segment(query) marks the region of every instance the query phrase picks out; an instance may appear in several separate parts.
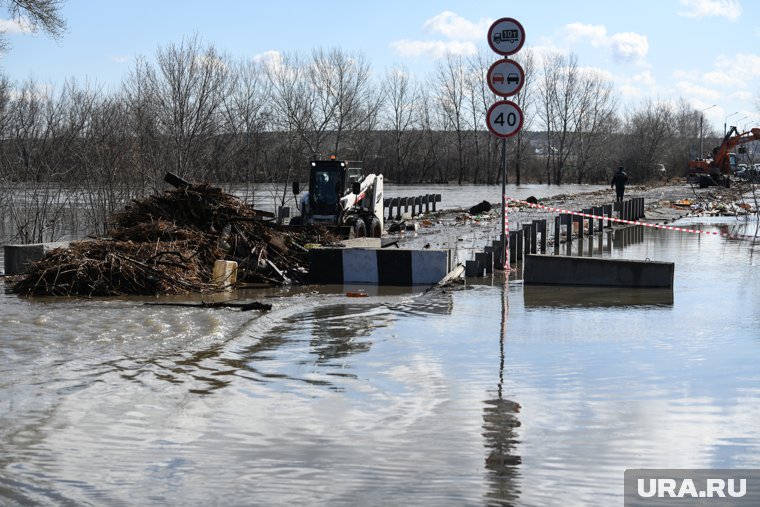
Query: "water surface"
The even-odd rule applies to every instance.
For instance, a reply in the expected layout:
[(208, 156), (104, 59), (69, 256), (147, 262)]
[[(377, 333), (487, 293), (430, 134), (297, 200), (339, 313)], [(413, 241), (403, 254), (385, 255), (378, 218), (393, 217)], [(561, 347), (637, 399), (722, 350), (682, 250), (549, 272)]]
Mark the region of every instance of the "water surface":
[[(356, 287), (309, 287), (293, 291), (239, 292), (236, 296), (271, 301), (274, 310), (262, 316), (234, 311), (144, 305), (145, 299), (80, 300), (0, 298), (0, 504), (7, 505), (525, 505), (621, 505), (625, 468), (759, 468), (760, 369), (758, 243), (643, 229), (602, 240), (601, 252), (585, 247), (584, 254), (675, 262), (675, 287), (671, 293), (600, 289), (558, 290), (522, 286), (518, 272), (505, 288), (502, 277), (470, 280), (464, 290), (430, 292)], [(346, 297), (347, 290), (367, 292), (367, 298)], [(740, 221), (731, 230), (747, 229)], [(718, 231), (720, 223), (703, 226)]]

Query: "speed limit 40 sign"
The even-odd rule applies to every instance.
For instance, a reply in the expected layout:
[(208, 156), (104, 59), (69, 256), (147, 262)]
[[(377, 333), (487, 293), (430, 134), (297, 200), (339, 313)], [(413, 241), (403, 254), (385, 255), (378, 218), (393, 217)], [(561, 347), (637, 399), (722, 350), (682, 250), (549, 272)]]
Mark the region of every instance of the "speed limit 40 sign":
[(523, 122), (523, 113), (519, 106), (512, 101), (505, 100), (498, 101), (491, 106), (488, 111), (486, 117), (488, 129), (497, 137), (506, 138), (510, 137), (518, 133), (522, 126)]

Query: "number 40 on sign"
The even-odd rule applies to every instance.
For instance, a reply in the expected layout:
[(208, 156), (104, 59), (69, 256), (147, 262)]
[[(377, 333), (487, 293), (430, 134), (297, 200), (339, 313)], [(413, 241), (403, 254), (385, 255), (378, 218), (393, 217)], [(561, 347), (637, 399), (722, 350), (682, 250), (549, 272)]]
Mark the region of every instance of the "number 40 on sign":
[(523, 122), (523, 114), (518, 105), (511, 101), (505, 100), (495, 102), (489, 109), (486, 116), (488, 129), (497, 137), (506, 138), (513, 136), (521, 129)]

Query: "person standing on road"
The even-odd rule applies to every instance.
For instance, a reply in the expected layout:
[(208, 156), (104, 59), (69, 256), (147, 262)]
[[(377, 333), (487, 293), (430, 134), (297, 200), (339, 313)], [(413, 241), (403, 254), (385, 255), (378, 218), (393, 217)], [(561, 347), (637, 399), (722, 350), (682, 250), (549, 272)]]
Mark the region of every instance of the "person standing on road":
[(625, 186), (628, 180), (627, 175), (624, 170), (624, 167), (620, 166), (617, 173), (613, 177), (611, 183), (611, 188), (614, 187), (616, 191), (616, 202), (622, 202), (623, 200), (625, 190)]

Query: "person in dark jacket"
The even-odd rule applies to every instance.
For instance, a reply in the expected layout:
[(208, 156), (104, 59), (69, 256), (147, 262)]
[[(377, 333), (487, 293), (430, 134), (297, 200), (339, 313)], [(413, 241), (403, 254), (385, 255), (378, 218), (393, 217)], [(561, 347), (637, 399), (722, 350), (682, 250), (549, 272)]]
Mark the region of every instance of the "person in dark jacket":
[(614, 187), (616, 191), (616, 202), (622, 202), (623, 200), (625, 190), (625, 186), (628, 180), (627, 174), (625, 173), (624, 168), (620, 166), (617, 173), (613, 177), (611, 183), (611, 188)]

